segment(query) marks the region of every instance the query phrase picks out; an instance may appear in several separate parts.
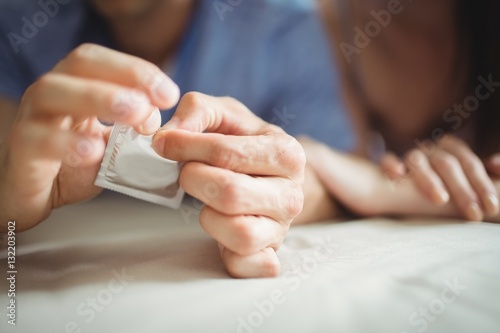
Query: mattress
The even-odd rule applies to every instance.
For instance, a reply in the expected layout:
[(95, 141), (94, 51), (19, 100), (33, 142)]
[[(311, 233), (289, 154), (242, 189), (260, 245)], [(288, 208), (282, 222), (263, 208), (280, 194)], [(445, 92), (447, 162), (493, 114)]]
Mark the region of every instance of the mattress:
[[(232, 279), (224, 270), (215, 241), (203, 233), (197, 222), (199, 206), (187, 199), (180, 210), (172, 210), (112, 193), (106, 193), (91, 201), (56, 210), (49, 219), (32, 230), (16, 235), (15, 282), (15, 326), (8, 323), (11, 281), (1, 278), (0, 303), (4, 313), (0, 318), (0, 332), (34, 333), (103, 332), (291, 332), (390, 333), (437, 332), (500, 333), (500, 225), (459, 221), (415, 218), (403, 219), (379, 218), (341, 222), (335, 221), (292, 227), (279, 253), (282, 264), (281, 276), (271, 279)], [(4, 236), (1, 252), (3, 275), (9, 277), (7, 263), (7, 240)]]

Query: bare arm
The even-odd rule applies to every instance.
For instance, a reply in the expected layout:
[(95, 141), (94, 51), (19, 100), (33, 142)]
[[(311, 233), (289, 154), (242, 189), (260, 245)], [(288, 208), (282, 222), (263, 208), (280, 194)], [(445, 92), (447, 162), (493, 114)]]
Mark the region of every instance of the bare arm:
[[(334, 151), (323, 145), (307, 139), (300, 140), (305, 149), (308, 161), (325, 186), (335, 198), (355, 213), (365, 216), (382, 215), (423, 215), (443, 217), (460, 217), (461, 215), (458, 209), (451, 203), (443, 206), (437, 206), (429, 200), (418, 190), (411, 177), (406, 178), (397, 182), (390, 181), (384, 174), (377, 165), (365, 159)], [(496, 190), (500, 192), (500, 181), (495, 181)], [(499, 215), (489, 219), (495, 222), (500, 222)]]

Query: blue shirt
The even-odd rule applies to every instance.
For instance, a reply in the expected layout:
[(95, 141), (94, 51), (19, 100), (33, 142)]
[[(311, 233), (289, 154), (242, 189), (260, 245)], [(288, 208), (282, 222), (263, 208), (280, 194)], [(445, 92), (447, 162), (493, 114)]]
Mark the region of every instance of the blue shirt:
[[(200, 0), (193, 15), (172, 63), (164, 70), (179, 85), (181, 92), (196, 91), (216, 96), (231, 96), (239, 100), (260, 117), (281, 127), (292, 135), (305, 134), (339, 149), (349, 150), (354, 146), (353, 133), (340, 98), (338, 75), (333, 65), (333, 57), (327, 40), (316, 13), (314, 1), (308, 0)], [(91, 42), (115, 48), (105, 21), (96, 14), (84, 0), (1, 0), (0, 5), (0, 95), (20, 100), (24, 90), (41, 75), (49, 70), (69, 52), (83, 42)], [(164, 122), (171, 116), (172, 112), (163, 112)]]

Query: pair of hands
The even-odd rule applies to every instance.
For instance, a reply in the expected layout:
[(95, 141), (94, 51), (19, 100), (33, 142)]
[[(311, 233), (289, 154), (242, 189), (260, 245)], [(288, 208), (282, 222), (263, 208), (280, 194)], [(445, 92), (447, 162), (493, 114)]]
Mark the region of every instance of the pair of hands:
[(495, 155), (483, 161), (460, 139), (452, 135), (446, 135), (433, 145), (421, 148), (414, 149), (407, 153), (403, 161), (390, 152), (381, 159), (381, 167), (391, 180), (398, 181), (406, 177), (411, 177), (421, 193), (436, 205), (442, 206), (451, 201), (460, 212), (462, 217), (474, 221), (480, 221), (486, 218), (495, 218), (499, 213), (499, 201), (498, 194), (492, 179), (500, 177), (500, 155)]
[(236, 277), (265, 277), (278, 275), (279, 263), (275, 252), (281, 244), (293, 218), (300, 213), (303, 205), (302, 185), (305, 165), (305, 155), (299, 143), (278, 127), (267, 123), (252, 114), (245, 106), (232, 98), (216, 98), (197, 93), (189, 93), (182, 97), (173, 118), (160, 130), (161, 120), (159, 109), (167, 109), (176, 105), (180, 98), (179, 89), (160, 69), (144, 60), (94, 45), (87, 44), (79, 47), (62, 60), (55, 68), (28, 88), (21, 101), (15, 122), (0, 150), (0, 228), (5, 231), (8, 220), (16, 220), (19, 231), (31, 228), (49, 216), (52, 209), (91, 198), (101, 192), (94, 184), (111, 130), (109, 126), (103, 125), (100, 120), (110, 122), (117, 121), (131, 125), (139, 132), (146, 135), (154, 134), (153, 147), (163, 157), (185, 163), (180, 175), (180, 184), (189, 194), (206, 203), (200, 215), (201, 226), (219, 243), (222, 258), (229, 273)]

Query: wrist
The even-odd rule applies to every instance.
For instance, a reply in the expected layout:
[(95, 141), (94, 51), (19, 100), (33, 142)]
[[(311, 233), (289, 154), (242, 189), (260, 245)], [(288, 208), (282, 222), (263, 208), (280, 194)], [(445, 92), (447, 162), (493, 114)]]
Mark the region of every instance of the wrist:
[(333, 199), (326, 188), (317, 177), (313, 169), (307, 164), (305, 172), (305, 180), (303, 185), (304, 199), (304, 204), (302, 212), (294, 219), (293, 224), (300, 224), (316, 222), (331, 219), (336, 217), (340, 214), (337, 206)]

